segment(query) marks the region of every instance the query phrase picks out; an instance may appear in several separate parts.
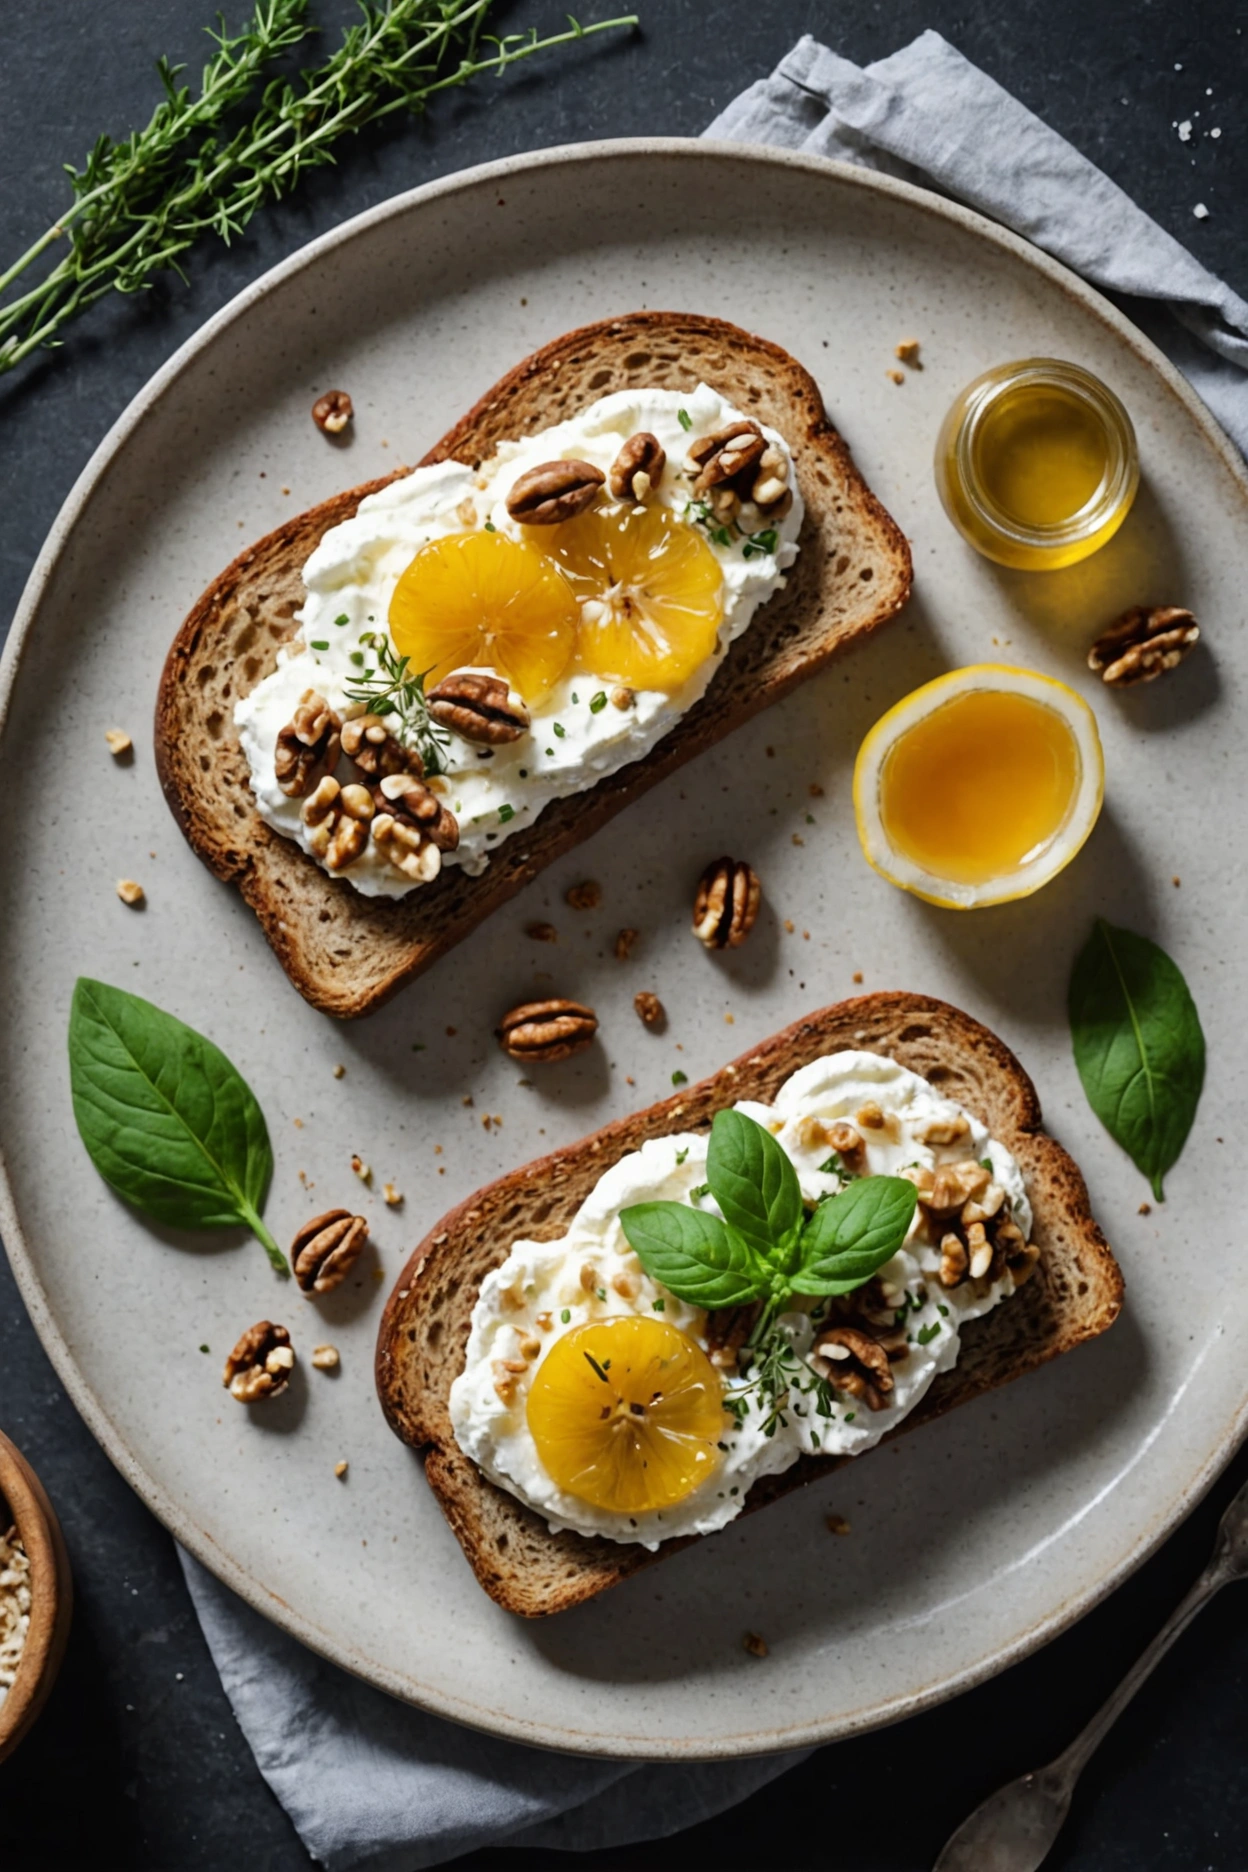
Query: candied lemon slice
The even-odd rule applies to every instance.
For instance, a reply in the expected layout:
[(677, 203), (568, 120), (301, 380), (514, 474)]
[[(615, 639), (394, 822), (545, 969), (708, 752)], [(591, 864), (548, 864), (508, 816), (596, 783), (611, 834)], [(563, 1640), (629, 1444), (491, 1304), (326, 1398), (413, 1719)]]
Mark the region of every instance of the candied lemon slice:
[(389, 628), (398, 654), (407, 656), (414, 670), (425, 672), (431, 685), (459, 669), (472, 666), (494, 669), (531, 704), (542, 700), (565, 669), (574, 648), (578, 608), (570, 586), (550, 558), (531, 544), (492, 531), (447, 534), (422, 548), (401, 575), (389, 608)]
[(658, 1319), (628, 1316), (578, 1326), (556, 1342), (535, 1373), (527, 1405), (527, 1421), (541, 1461), (554, 1482), (570, 1496), (612, 1512), (635, 1514), (671, 1507), (697, 1490), (716, 1470), (725, 1421), (721, 1381), (705, 1352), (685, 1333)]
[(598, 678), (638, 689), (670, 692), (678, 689), (713, 652), (723, 613), (721, 567), (706, 540), (692, 527), (676, 519), (665, 507), (651, 504), (641, 512), (624, 505), (599, 507), (547, 531), (546, 547), (566, 575), (581, 604), (577, 663)]
[(984, 664), (949, 672), (908, 695), (879, 720), (862, 743), (855, 768), (854, 801), (860, 840), (869, 863), (890, 881), (938, 905), (964, 909), (1009, 901), (1035, 892), (1073, 859), (1093, 830), (1102, 802), (1105, 772), (1095, 716), (1082, 697), (1058, 680), (1011, 666)]

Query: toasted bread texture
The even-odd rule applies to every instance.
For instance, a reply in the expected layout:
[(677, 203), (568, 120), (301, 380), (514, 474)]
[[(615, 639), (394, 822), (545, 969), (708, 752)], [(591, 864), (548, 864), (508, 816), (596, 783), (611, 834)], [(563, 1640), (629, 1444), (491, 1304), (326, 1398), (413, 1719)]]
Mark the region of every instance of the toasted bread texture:
[[(1120, 1310), (1124, 1290), (1119, 1268), (1090, 1210), (1084, 1178), (1066, 1151), (1043, 1131), (1036, 1090), (1016, 1058), (987, 1028), (946, 1003), (909, 993), (877, 993), (820, 1009), (695, 1086), (495, 1181), (445, 1216), (414, 1251), (388, 1302), (379, 1331), (376, 1378), (383, 1409), (397, 1435), (423, 1453), (426, 1476), (483, 1589), (507, 1611), (536, 1617), (572, 1607), (689, 1542), (665, 1541), (656, 1552), (568, 1532), (552, 1536), (545, 1521), (487, 1480), (455, 1443), (449, 1412), (449, 1391), (463, 1364), (473, 1307), (484, 1276), (505, 1259), (516, 1239), (558, 1239), (605, 1169), (652, 1137), (709, 1129), (716, 1112), (744, 1098), (771, 1101), (784, 1080), (809, 1061), (848, 1047), (877, 1052), (918, 1073), (983, 1121), (1020, 1162), (1034, 1211), (1033, 1239), (1042, 1252), (1035, 1274), (1016, 1294), (985, 1316), (965, 1324), (959, 1363), (937, 1379), (894, 1436), (1021, 1375), (1109, 1328)], [(784, 1473), (759, 1479), (748, 1492), (747, 1513), (853, 1459), (803, 1456)]]
[(453, 458), (477, 466), (503, 441), (556, 424), (610, 392), (645, 386), (691, 389), (703, 379), (744, 411), (776, 427), (791, 444), (806, 508), (799, 557), (786, 582), (730, 648), (706, 693), (647, 756), (543, 811), (533, 830), (504, 842), (479, 878), (455, 866), (400, 900), (364, 897), (265, 825), (255, 807), (246, 761), (233, 726), (233, 705), (272, 670), (305, 596), (301, 569), (322, 537), (386, 481), (371, 482), (320, 504), (254, 544), (216, 579), (186, 617), (167, 659), (156, 704), (155, 741), (160, 782), (184, 834), (216, 875), (240, 888), (292, 982), (313, 1005), (340, 1018), (367, 1014), (471, 931), (481, 920), (655, 783), (875, 630), (904, 604), (911, 586), (911, 559), (905, 539), (856, 471), (847, 446), (829, 423), (815, 380), (782, 349), (723, 321), (680, 313), (644, 312), (581, 328), (544, 347), (510, 372), (424, 457), (421, 466)]

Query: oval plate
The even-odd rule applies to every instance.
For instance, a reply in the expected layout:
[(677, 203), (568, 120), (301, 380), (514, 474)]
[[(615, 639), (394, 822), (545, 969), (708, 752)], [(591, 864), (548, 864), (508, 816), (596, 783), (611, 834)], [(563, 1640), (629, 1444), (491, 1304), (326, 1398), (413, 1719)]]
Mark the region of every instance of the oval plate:
[[(338, 1664), (427, 1709), (527, 1743), (622, 1757), (716, 1757), (818, 1743), (910, 1713), (1014, 1661), (1080, 1615), (1146, 1556), (1206, 1487), (1242, 1433), (1244, 1334), (1236, 1309), (1243, 1203), (1229, 1173), (1245, 1125), (1244, 1014), (1234, 957), (1248, 917), (1248, 824), (1226, 806), (1244, 776), (1248, 487), (1235, 454), (1185, 384), (1115, 310), (1053, 261), (969, 212), (885, 178), (806, 157), (675, 140), (578, 146), (488, 166), (402, 196), (318, 241), (245, 292), (168, 363), (117, 424), (74, 489), (32, 577), (5, 660), (6, 825), (0, 872), (0, 993), (12, 1013), (0, 1076), (6, 1180), (0, 1219), (24, 1298), (64, 1384), (114, 1462), (175, 1535), (248, 1602)], [(338, 1028), (298, 1000), (237, 893), (216, 883), (185, 848), (159, 795), (147, 733), (159, 668), (183, 613), (245, 541), (336, 490), (417, 458), (507, 366), (569, 326), (649, 305), (724, 316), (780, 342), (813, 370), (870, 483), (913, 540), (917, 596), (888, 630), (633, 806), (366, 1025)], [(386, 1430), (372, 1390), (371, 1351), (382, 1292), (433, 1218), (479, 1184), (713, 1068), (810, 1007), (852, 992), (866, 985), (944, 995), (999, 1031), (1037, 1080), (1050, 1126), (1080, 1161), (1128, 1281), (1128, 1309), (1108, 1338), (724, 1532), (575, 1613), (535, 1626), (509, 1619), (481, 1595), (409, 1452)], [(946, 667), (1010, 659), (1073, 682), (1097, 709), (1110, 775), (1104, 817), (1078, 861), (1040, 896), (968, 917), (892, 891), (860, 860), (847, 781), (862, 733), (900, 695)], [(213, 1036), (255, 1086), (273, 1131), (278, 1167), (267, 1216), (281, 1238), (318, 1208), (359, 1203), (373, 1218), (378, 1246), (356, 1282), (314, 1309), (242, 1238), (160, 1236), (109, 1195), (73, 1135), (63, 1045), (73, 979), (82, 971), (134, 988)], [(929, 466), (939, 420), (959, 386), (996, 361), (1039, 352), (1075, 359), (1117, 390), (1139, 430), (1144, 480), (1132, 515), (1110, 547), (1068, 572), (1028, 577), (977, 560), (941, 515)], [(1064, 983), (1094, 913), (1152, 932), (1182, 962), (1213, 1042), (1205, 1100), (1164, 1209), (1136, 1213), (1147, 1189), (1085, 1107), (1065, 1035)], [(1083, 665), (1090, 637), (1139, 599), (1190, 604), (1208, 634), (1183, 671), (1142, 692), (1106, 693)], [(606, 1044), (527, 1086), (491, 1040), (500, 1010), (543, 991), (590, 999)], [(686, 931), (693, 879), (721, 849), (753, 859), (768, 903), (749, 946), (712, 961)], [(287, 1398), (250, 1416), (220, 1389), (222, 1358), (245, 1325), (276, 1313), (306, 1356)], [(308, 418), (316, 394), (348, 387), (358, 414), (348, 447), (329, 446)], [(629, 1004), (641, 987), (658, 991), (674, 1017), (662, 1038), (642, 1028)], [(570, 910), (562, 893), (587, 876), (604, 884), (598, 912)], [(915, 335), (924, 366), (892, 384), (893, 345)], [(307, 1353), (329, 1338), (343, 1353), (337, 1379), (308, 1370)], [(136, 736), (134, 764), (114, 765), (102, 735), (117, 724)], [(113, 892), (126, 875), (145, 884), (148, 908), (129, 911)], [(644, 933), (628, 964), (611, 954), (621, 924)], [(557, 946), (525, 940), (530, 919), (557, 923)], [(747, 1628), (770, 1642), (765, 1666), (741, 1649)], [(353, 1150), (375, 1167), (371, 1191), (351, 1176)], [(827, 1511), (852, 1520), (850, 1539), (827, 1534)], [(392, 1210), (374, 1192), (390, 1178), (406, 1198)]]

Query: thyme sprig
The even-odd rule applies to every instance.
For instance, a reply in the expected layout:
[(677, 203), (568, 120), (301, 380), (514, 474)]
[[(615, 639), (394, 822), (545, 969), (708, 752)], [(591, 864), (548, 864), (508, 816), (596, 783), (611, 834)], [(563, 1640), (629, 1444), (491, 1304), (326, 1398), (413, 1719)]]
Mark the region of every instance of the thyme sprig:
[(740, 540), (744, 559), (775, 553), (779, 538), (778, 528), (772, 526), (750, 534), (745, 534), (735, 520), (724, 523), (718, 522), (708, 502), (691, 499), (686, 505), (683, 517), (686, 521), (701, 527), (715, 544), (727, 549)]
[(0, 306), (0, 374), (12, 369), (37, 348), (58, 345), (67, 323), (108, 292), (132, 293), (148, 288), (164, 270), (184, 275), (181, 259), (208, 232), (230, 243), (265, 202), (288, 194), (306, 171), (333, 162), (339, 140), (399, 112), (419, 115), (439, 92), (487, 72), (498, 74), (533, 54), (636, 22), (635, 14), (583, 26), (570, 17), (568, 30), (542, 38), (534, 30), (498, 37), (482, 32), (492, 0), (360, 0), (361, 22), (348, 30), (330, 59), (295, 78), (271, 77), (250, 120), (237, 125), (238, 115), (272, 60), (309, 36), (305, 0), (257, 0), (251, 20), (239, 33), (208, 29), (219, 50), (203, 69), (198, 96), (178, 80), (183, 69), (162, 58), (156, 66), (165, 95), (147, 124), (120, 143), (102, 135), (80, 170), (66, 166), (74, 199), (63, 215), (0, 275), (0, 297), (63, 239), (69, 250), (31, 287)]
[(359, 641), (376, 657), (376, 668), (365, 670), (345, 686), (345, 693), (351, 701), (363, 704), (375, 715), (396, 717), (390, 728), (400, 742), (419, 753), (426, 777), (447, 772), (446, 750), (450, 737), (430, 717), (424, 689), (427, 672), (412, 672), (409, 657), (399, 655), (383, 632), (363, 632)]
[(755, 1395), (757, 1408), (763, 1414), (762, 1435), (770, 1440), (778, 1428), (788, 1428), (787, 1411), (793, 1408), (793, 1394), (812, 1400), (817, 1417), (831, 1419), (835, 1401), (832, 1385), (799, 1353), (784, 1326), (772, 1321), (757, 1345), (743, 1353), (741, 1371), (747, 1382), (735, 1389), (726, 1400), (726, 1408), (740, 1425), (750, 1412), (750, 1396)]

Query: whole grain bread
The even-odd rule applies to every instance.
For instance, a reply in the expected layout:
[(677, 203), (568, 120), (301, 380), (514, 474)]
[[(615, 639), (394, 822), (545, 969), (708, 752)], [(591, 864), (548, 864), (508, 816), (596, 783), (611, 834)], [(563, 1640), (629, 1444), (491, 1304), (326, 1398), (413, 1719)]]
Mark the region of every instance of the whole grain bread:
[[(1041, 1259), (1031, 1279), (1008, 1301), (964, 1327), (960, 1361), (936, 1381), (894, 1436), (1027, 1372), (1110, 1327), (1122, 1306), (1123, 1278), (1091, 1211), (1082, 1174), (1065, 1150), (1043, 1131), (1036, 1089), (1013, 1054), (984, 1026), (945, 1002), (907, 993), (876, 993), (826, 1007), (791, 1026), (707, 1079), (490, 1184), (446, 1215), (416, 1248), (388, 1301), (379, 1331), (375, 1375), (382, 1407), (395, 1433), (423, 1454), (426, 1476), (482, 1587), (505, 1610), (537, 1617), (579, 1604), (689, 1541), (665, 1541), (656, 1552), (568, 1532), (552, 1536), (544, 1520), (488, 1481), (455, 1443), (449, 1412), (449, 1390), (463, 1363), (473, 1306), (485, 1275), (504, 1260), (516, 1239), (558, 1239), (605, 1169), (646, 1140), (679, 1131), (707, 1131), (717, 1111), (744, 1098), (771, 1101), (782, 1082), (806, 1062), (847, 1047), (877, 1052), (917, 1072), (984, 1122), (1020, 1162), (1032, 1204)], [(748, 1513), (852, 1460), (804, 1456), (784, 1473), (756, 1481), (746, 1498)]]
[(542, 348), (511, 371), (423, 458), (423, 465), (453, 458), (478, 466), (504, 441), (560, 422), (609, 392), (643, 386), (691, 389), (704, 379), (744, 411), (776, 427), (791, 444), (806, 508), (799, 556), (786, 584), (731, 647), (705, 695), (646, 757), (543, 811), (533, 830), (502, 845), (479, 878), (455, 866), (399, 901), (364, 897), (344, 878), (332, 878), (291, 841), (275, 834), (259, 818), (233, 722), (234, 704), (273, 669), (278, 648), (295, 634), (294, 616), (305, 598), (301, 568), (326, 531), (354, 514), (359, 502), (394, 476), (344, 492), (283, 525), (241, 554), (198, 599), (178, 633), (163, 669), (154, 720), (157, 767), (166, 797), (187, 839), (217, 876), (238, 885), (295, 986), (316, 1008), (344, 1018), (367, 1014), (471, 931), (481, 920), (652, 785), (868, 635), (902, 607), (913, 574), (906, 540), (861, 479), (845, 443), (829, 423), (814, 379), (781, 348), (722, 321), (683, 313), (643, 312), (581, 328)]

